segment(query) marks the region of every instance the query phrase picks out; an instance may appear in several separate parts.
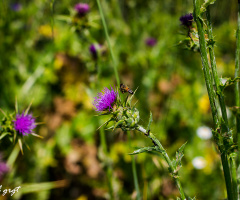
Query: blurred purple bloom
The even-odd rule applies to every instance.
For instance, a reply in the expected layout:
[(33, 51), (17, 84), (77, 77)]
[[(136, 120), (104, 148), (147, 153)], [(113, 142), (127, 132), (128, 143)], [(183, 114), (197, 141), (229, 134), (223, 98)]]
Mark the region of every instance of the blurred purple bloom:
[(90, 8), (88, 4), (84, 3), (79, 3), (74, 6), (76, 7), (74, 7), (78, 14), (78, 15), (83, 16), (84, 16), (89, 12)]
[(94, 100), (93, 105), (95, 106), (95, 110), (98, 111), (103, 111), (107, 109), (109, 109), (109, 112), (111, 107), (112, 109), (112, 105), (116, 100), (118, 92), (116, 91), (111, 87), (111, 90), (110, 90), (107, 88), (103, 89), (102, 92), (98, 93), (98, 96), (94, 98)]
[(12, 3), (10, 7), (13, 11), (17, 11), (16, 12), (21, 10), (22, 7), (20, 3), (14, 3), (13, 4)]
[(156, 45), (157, 41), (155, 38), (148, 38), (145, 40), (145, 44), (148, 46), (152, 47)]
[(15, 130), (22, 134), (23, 135), (29, 134), (33, 132), (31, 131), (36, 127), (35, 118), (30, 114), (24, 114), (24, 112), (21, 114), (16, 114), (16, 120), (13, 120), (14, 124), (14, 126)]
[(191, 13), (184, 15), (180, 17), (180, 20), (182, 24), (183, 25), (187, 27), (190, 27), (191, 26), (193, 21), (193, 17), (192, 13)]
[(97, 59), (97, 49), (95, 45), (93, 44), (91, 44), (89, 48), (89, 50), (92, 55), (94, 59)]
[(2, 176), (9, 171), (9, 168), (5, 162), (0, 161), (0, 181), (2, 177)]

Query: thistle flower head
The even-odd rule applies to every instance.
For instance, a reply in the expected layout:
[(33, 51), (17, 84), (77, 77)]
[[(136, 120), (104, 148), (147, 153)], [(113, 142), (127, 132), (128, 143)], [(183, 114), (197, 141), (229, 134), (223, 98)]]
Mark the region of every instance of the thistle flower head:
[(35, 118), (30, 114), (25, 114), (24, 112), (21, 114), (16, 114), (16, 118), (17, 119), (13, 120), (14, 124), (14, 129), (19, 133), (23, 135), (29, 134), (33, 132), (31, 131), (36, 127)]
[(91, 53), (93, 58), (96, 59), (97, 59), (97, 49), (95, 45), (93, 44), (91, 44), (89, 48), (90, 53)]
[(111, 108), (113, 108), (112, 106), (114, 102), (115, 102), (117, 98), (118, 92), (116, 91), (111, 87), (111, 90), (109, 90), (108, 88), (104, 88), (106, 89), (102, 90), (102, 92), (98, 93), (97, 97), (94, 98), (94, 100), (93, 105), (95, 106), (95, 110), (98, 111), (103, 111), (107, 109), (109, 109), (109, 112)]
[(156, 45), (157, 41), (155, 38), (149, 37), (151, 38), (147, 38), (145, 41), (145, 44), (150, 47), (152, 47)]
[(193, 17), (192, 13), (191, 13), (181, 16), (179, 20), (181, 21), (182, 25), (187, 26), (185, 27), (190, 27), (191, 26), (193, 21)]
[(79, 3), (74, 6), (76, 7), (74, 7), (78, 14), (78, 15), (83, 16), (84, 16), (89, 12), (90, 8), (88, 4), (84, 3)]

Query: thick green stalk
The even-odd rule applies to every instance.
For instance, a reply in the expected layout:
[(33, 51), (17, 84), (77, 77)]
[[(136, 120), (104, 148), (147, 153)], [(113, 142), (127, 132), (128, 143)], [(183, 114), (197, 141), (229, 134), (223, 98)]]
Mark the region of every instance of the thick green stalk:
[[(108, 190), (109, 188), (110, 199), (114, 199), (113, 191), (112, 182), (112, 170), (111, 166), (109, 166), (108, 162), (107, 164), (107, 170), (106, 172), (107, 176)], [(100, 129), (100, 138), (101, 146), (103, 150), (104, 155), (107, 156), (108, 154), (106, 141), (104, 129), (102, 126)]]
[(212, 27), (210, 13), (210, 9), (208, 5), (206, 12), (207, 20), (208, 33), (209, 41), (213, 42), (212, 43), (210, 49), (209, 47), (209, 51), (211, 66), (214, 82), (215, 82), (216, 90), (219, 100), (221, 110), (223, 119), (228, 130), (229, 131), (228, 121), (224, 96), (223, 94), (219, 92), (220, 90), (219, 91), (220, 80), (217, 73), (216, 61), (215, 57), (214, 48)]
[[(214, 127), (215, 131), (218, 126), (218, 116), (216, 107), (214, 99), (214, 95), (213, 82), (211, 82), (210, 66), (209, 66), (207, 54), (207, 50), (204, 31), (203, 26), (203, 21), (200, 15), (200, 4), (199, 0), (193, 0), (194, 10), (194, 18), (196, 22), (198, 30), (200, 49), (202, 62), (205, 80), (207, 88), (209, 98), (213, 117), (214, 125)], [(222, 149), (220, 148), (222, 163), (224, 174), (226, 186), (227, 190), (228, 200), (234, 200), (233, 196), (232, 183), (230, 170), (226, 152)]]
[(145, 131), (147, 130), (143, 128), (144, 127), (138, 125), (136, 128), (139, 131), (143, 133), (149, 138), (151, 139), (154, 145), (159, 147), (159, 149), (163, 152), (161, 152), (163, 156), (169, 167), (169, 169), (170, 173), (174, 176), (172, 176), (177, 186), (181, 196), (181, 199), (184, 200), (186, 199), (185, 196), (184, 192), (181, 185), (179, 178), (174, 169), (172, 162), (169, 157), (166, 151), (160, 142), (154, 135), (153, 133)]
[[(137, 173), (136, 169), (135, 156), (132, 156), (132, 168), (134, 183), (135, 189), (137, 193), (137, 200), (141, 200), (141, 196), (139, 187)], [(131, 148), (131, 136), (129, 131), (127, 132), (128, 136), (129, 147)]]
[[(239, 64), (240, 44), (240, 1), (238, 1), (238, 24), (236, 36), (236, 49), (235, 66), (235, 78), (239, 76), (239, 72), (240, 68)], [(240, 141), (238, 141), (240, 138), (239, 136), (240, 132), (240, 118), (237, 114), (236, 116), (236, 134), (234, 134), (234, 142), (238, 144), (238, 150), (240, 150)], [(235, 84), (235, 103), (238, 108), (240, 105), (239, 83), (237, 81)], [(238, 156), (238, 164), (239, 166), (240, 157), (240, 153)]]
[(200, 50), (203, 68), (204, 75), (207, 89), (213, 118), (214, 124), (214, 128), (218, 127), (218, 115), (215, 103), (214, 96), (215, 96), (213, 86), (213, 81), (211, 77), (210, 67), (208, 61), (207, 53), (207, 49), (205, 40), (205, 36), (203, 28), (203, 22), (200, 16), (200, 9), (199, 0), (193, 0), (194, 6), (194, 17), (197, 25), (199, 38)]
[[(239, 72), (240, 68), (239, 64), (240, 48), (240, 0), (238, 0), (238, 18), (237, 25), (236, 42), (236, 46), (235, 65), (235, 73), (234, 78), (239, 77)], [(234, 143), (238, 145), (238, 154), (236, 159), (236, 163), (234, 163), (237, 171), (240, 161), (240, 135), (239, 137), (240, 131), (240, 117), (237, 113), (236, 118), (236, 131), (233, 136), (233, 139)], [(239, 82), (236, 82), (235, 85), (235, 104), (238, 108), (240, 105), (240, 100)], [(238, 193), (237, 180), (237, 172), (236, 174), (232, 174), (234, 175), (233, 180), (234, 185), (237, 187), (235, 193), (239, 194)]]
[(98, 5), (100, 15), (102, 20), (103, 26), (107, 41), (110, 52), (112, 58), (114, 71), (118, 87), (119, 85), (120, 87), (120, 81), (117, 69), (117, 65), (114, 54), (113, 53), (112, 47), (110, 43), (110, 40), (107, 27), (105, 19), (101, 5), (99, 0), (96, 0)]

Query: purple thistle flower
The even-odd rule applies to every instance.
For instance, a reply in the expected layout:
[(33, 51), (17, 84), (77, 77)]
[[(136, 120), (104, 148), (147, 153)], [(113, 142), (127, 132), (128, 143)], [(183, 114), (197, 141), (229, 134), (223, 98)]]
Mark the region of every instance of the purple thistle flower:
[(17, 12), (21, 10), (22, 6), (20, 3), (14, 3), (10, 5), (10, 7), (12, 10)]
[(15, 130), (23, 135), (29, 134), (33, 132), (31, 131), (36, 127), (35, 118), (30, 114), (24, 114), (24, 112), (21, 114), (16, 114), (16, 120), (13, 120), (14, 124), (14, 128)]
[(150, 38), (152, 37), (148, 38), (145, 40), (145, 44), (148, 46), (152, 47), (156, 45), (157, 41), (155, 38)]
[(102, 92), (98, 93), (98, 96), (94, 98), (94, 100), (93, 105), (95, 106), (95, 110), (98, 111), (103, 111), (107, 109), (108, 108), (110, 112), (110, 108), (112, 108), (112, 105), (116, 100), (118, 92), (116, 91), (111, 87), (111, 90), (110, 90), (107, 88), (103, 89)]
[(189, 27), (192, 26), (193, 18), (193, 17), (192, 13), (191, 13), (181, 16), (179, 20), (181, 21), (182, 25), (187, 26), (185, 27)]
[(93, 44), (91, 44), (89, 48), (89, 50), (92, 55), (94, 59), (97, 59), (97, 49), (95, 45)]
[(84, 16), (89, 12), (90, 8), (88, 4), (84, 3), (79, 3), (74, 6), (76, 7), (74, 7), (77, 12), (79, 16)]

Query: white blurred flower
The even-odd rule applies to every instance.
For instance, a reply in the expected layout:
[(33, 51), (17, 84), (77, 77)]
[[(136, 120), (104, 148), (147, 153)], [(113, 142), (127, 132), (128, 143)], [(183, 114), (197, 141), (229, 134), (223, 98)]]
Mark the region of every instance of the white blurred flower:
[(212, 132), (210, 128), (206, 126), (202, 126), (197, 129), (197, 134), (199, 138), (206, 140), (211, 138), (212, 136)]
[(199, 169), (203, 169), (206, 165), (206, 161), (203, 157), (199, 156), (197, 157), (195, 157), (192, 161), (192, 165), (193, 163), (194, 168)]

